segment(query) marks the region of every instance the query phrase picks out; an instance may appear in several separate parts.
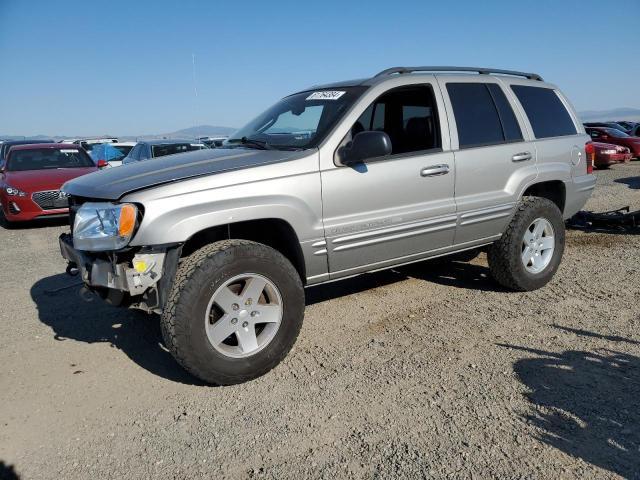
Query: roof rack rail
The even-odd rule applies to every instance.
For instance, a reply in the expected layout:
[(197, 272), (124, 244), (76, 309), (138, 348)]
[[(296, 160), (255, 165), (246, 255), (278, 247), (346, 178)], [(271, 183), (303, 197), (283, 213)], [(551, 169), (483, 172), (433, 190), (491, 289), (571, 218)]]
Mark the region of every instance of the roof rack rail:
[(414, 72), (473, 72), (486, 75), (491, 74), (501, 74), (524, 77), (531, 80), (543, 81), (542, 77), (538, 74), (507, 70), (488, 68), (462, 67), (446, 66), (420, 66), (418, 67), (395, 67), (384, 70), (375, 75), (374, 78), (394, 74), (404, 74)]

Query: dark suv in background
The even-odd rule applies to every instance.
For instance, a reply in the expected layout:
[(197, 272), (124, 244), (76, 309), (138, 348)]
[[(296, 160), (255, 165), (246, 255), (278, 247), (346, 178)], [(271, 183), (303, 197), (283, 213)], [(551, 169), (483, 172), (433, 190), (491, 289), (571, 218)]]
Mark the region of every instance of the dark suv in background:
[(162, 140), (151, 140), (138, 142), (123, 160), (123, 164), (127, 164), (164, 156), (198, 150), (207, 149), (208, 147), (202, 143), (189, 140), (170, 140), (164, 139)]

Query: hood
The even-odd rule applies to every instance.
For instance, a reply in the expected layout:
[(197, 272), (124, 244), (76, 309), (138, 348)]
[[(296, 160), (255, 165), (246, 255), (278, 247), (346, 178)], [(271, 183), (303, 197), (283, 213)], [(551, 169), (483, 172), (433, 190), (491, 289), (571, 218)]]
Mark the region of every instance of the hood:
[(45, 169), (41, 170), (11, 171), (5, 172), (5, 182), (12, 186), (28, 193), (49, 190), (59, 190), (64, 183), (75, 178), (97, 171), (97, 167), (88, 167), (84, 168)]
[(128, 193), (150, 187), (200, 176), (280, 162), (300, 158), (310, 153), (309, 152), (297, 151), (262, 150), (235, 148), (233, 149), (206, 149), (146, 160), (107, 169), (70, 181), (64, 185), (63, 190), (70, 195), (97, 199), (116, 200)]

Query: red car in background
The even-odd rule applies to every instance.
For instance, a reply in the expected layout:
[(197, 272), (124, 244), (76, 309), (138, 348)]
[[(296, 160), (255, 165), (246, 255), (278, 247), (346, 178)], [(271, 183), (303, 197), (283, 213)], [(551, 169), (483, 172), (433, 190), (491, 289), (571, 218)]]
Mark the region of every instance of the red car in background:
[(640, 137), (633, 137), (616, 129), (604, 127), (587, 127), (585, 129), (587, 134), (590, 135), (593, 141), (623, 146), (629, 148), (634, 158), (640, 158)]
[(614, 164), (628, 162), (632, 159), (632, 155), (629, 148), (618, 145), (595, 142), (591, 142), (594, 148), (594, 156), (593, 163), (596, 168), (601, 169), (605, 169)]
[(98, 170), (100, 166), (95, 164), (82, 147), (71, 144), (50, 143), (13, 146), (0, 165), (0, 203), (2, 211), (7, 222), (26, 221), (45, 216), (68, 215), (68, 198), (59, 190), (66, 181)]

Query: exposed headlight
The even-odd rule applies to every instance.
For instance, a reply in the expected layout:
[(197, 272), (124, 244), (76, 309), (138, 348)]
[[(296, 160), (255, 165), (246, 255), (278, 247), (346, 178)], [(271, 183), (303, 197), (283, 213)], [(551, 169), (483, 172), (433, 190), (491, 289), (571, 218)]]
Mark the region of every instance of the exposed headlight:
[(5, 192), (10, 196), (18, 196), (23, 197), (27, 195), (27, 193), (16, 188), (8, 185), (6, 186), (5, 187)]
[(136, 206), (128, 203), (120, 204), (89, 202), (82, 205), (76, 213), (73, 232), (74, 247), (79, 250), (86, 251), (103, 251), (118, 250), (126, 246), (131, 239), (135, 229), (138, 211)]

